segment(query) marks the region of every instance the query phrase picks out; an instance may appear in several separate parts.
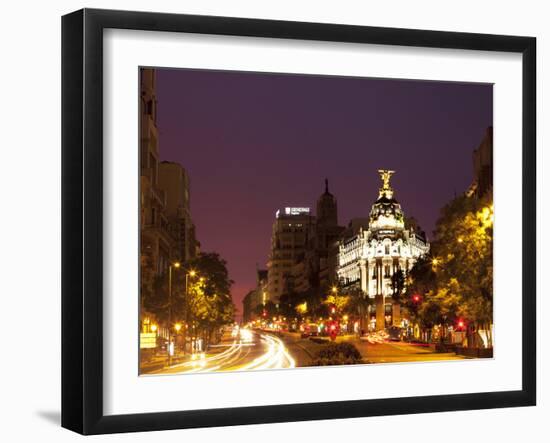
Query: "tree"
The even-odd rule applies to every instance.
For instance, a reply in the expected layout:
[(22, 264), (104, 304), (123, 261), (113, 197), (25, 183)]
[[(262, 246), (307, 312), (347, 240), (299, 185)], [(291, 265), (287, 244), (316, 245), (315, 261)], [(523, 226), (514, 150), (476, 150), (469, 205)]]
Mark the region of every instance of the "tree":
[(439, 290), (446, 290), (446, 299), (459, 299), (458, 306), (456, 313), (468, 321), (475, 330), (481, 329), (488, 330), (489, 346), (492, 346), (491, 330), (493, 307), (493, 207), (492, 194), (488, 193), (481, 199), (470, 198), (465, 196), (460, 197), (452, 201), (443, 211), (441, 219), (437, 223), (436, 233), (437, 239), (437, 253), (435, 271), (438, 277)]
[(402, 300), (403, 292), (405, 288), (406, 282), (406, 276), (404, 272), (400, 268), (391, 276), (392, 298), (395, 303), (400, 304)]
[(326, 306), (330, 307), (333, 306), (338, 313), (343, 313), (348, 305), (351, 298), (347, 295), (335, 294), (329, 294), (323, 302)]
[(347, 306), (349, 313), (359, 319), (359, 326), (361, 331), (366, 330), (365, 323), (365, 319), (367, 315), (368, 309), (369, 306), (374, 305), (374, 298), (371, 298), (359, 288), (355, 287), (347, 289), (343, 288), (341, 290), (349, 295), (349, 302)]
[(286, 317), (296, 317), (297, 312), (296, 308), (299, 303), (299, 298), (298, 294), (291, 292), (286, 292), (279, 297), (278, 309), (278, 313)]
[[(493, 212), (492, 195), (488, 194), (481, 199), (462, 196), (455, 198), (444, 207), (436, 226), (435, 239), (431, 247), (431, 256), (417, 261), (409, 275), (409, 284), (406, 292), (408, 305), (427, 329), (436, 324), (445, 325), (459, 318), (463, 318), (476, 329), (484, 329), (488, 331), (489, 345), (492, 346), (491, 327), (492, 323), (493, 301), (492, 279), (493, 275)], [(410, 302), (415, 293), (422, 297), (419, 303)]]
[[(232, 300), (230, 292), (233, 281), (229, 279), (226, 261), (216, 253), (202, 253), (186, 264), (185, 271), (188, 275), (187, 286), (183, 293), (185, 317), (194, 329), (195, 334), (202, 336), (207, 346), (213, 335), (221, 326), (232, 323), (234, 319), (235, 307)], [(190, 277), (193, 272), (194, 278)]]

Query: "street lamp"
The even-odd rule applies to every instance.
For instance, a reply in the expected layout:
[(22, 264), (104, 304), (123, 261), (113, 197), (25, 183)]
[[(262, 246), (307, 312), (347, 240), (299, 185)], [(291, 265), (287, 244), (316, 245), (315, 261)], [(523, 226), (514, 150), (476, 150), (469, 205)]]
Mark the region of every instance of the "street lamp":
[(177, 351), (177, 348), (176, 343), (177, 345), (179, 331), (180, 331), (182, 327), (181, 323), (177, 322), (174, 326), (176, 333), (174, 341), (174, 353), (177, 354), (176, 349)]
[[(185, 295), (184, 306), (185, 310), (184, 315), (184, 319), (187, 324), (189, 324), (189, 322), (187, 308), (189, 301), (189, 277), (193, 278), (197, 276), (197, 272), (193, 269), (188, 272), (186, 272), (185, 277)], [(186, 334), (184, 334), (183, 337), (183, 349), (185, 355), (186, 339)]]
[[(170, 264), (169, 267), (169, 320), (168, 322), (170, 328), (172, 324), (172, 268), (178, 269), (182, 265), (177, 261)], [(169, 355), (169, 366), (171, 366), (172, 360), (172, 334), (170, 331), (169, 338), (169, 347), (168, 351)]]

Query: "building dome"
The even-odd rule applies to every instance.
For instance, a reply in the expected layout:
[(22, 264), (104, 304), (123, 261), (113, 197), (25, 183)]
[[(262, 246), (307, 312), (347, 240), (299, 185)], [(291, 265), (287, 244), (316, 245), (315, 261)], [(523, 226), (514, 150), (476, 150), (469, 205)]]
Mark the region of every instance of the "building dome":
[(396, 171), (384, 170), (379, 170), (383, 185), (379, 190), (379, 196), (372, 206), (370, 213), (369, 228), (374, 233), (385, 230), (387, 234), (394, 234), (404, 229), (404, 215), (400, 205), (397, 200), (393, 197), (394, 192), (389, 183), (391, 176)]

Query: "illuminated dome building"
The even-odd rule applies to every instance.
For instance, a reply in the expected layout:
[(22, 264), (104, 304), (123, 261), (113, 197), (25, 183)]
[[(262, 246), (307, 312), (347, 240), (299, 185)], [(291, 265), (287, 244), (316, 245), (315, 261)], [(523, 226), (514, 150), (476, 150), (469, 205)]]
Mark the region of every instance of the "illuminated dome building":
[(428, 253), (429, 245), (423, 233), (415, 231), (414, 226), (406, 226), (404, 214), (399, 203), (394, 197), (394, 191), (390, 185), (390, 178), (395, 171), (378, 170), (383, 183), (377, 199), (372, 206), (368, 220), (362, 223), (350, 224), (350, 228), (339, 243), (337, 272), (339, 280), (343, 285), (359, 289), (369, 297), (375, 299), (374, 305), (369, 306), (368, 319), (368, 330), (381, 330), (390, 326), (403, 326), (400, 311), (400, 306), (392, 302), (392, 275), (399, 270), (408, 272), (418, 258)]

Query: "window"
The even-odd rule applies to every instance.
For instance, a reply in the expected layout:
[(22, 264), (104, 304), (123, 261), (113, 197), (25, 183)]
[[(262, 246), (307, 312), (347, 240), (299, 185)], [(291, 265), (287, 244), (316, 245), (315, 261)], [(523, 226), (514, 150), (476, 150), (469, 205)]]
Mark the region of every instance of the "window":
[(390, 267), (389, 265), (385, 265), (384, 268), (384, 274), (385, 278), (389, 278), (390, 276)]
[(388, 255), (390, 254), (390, 247), (389, 245), (385, 245), (385, 254)]

